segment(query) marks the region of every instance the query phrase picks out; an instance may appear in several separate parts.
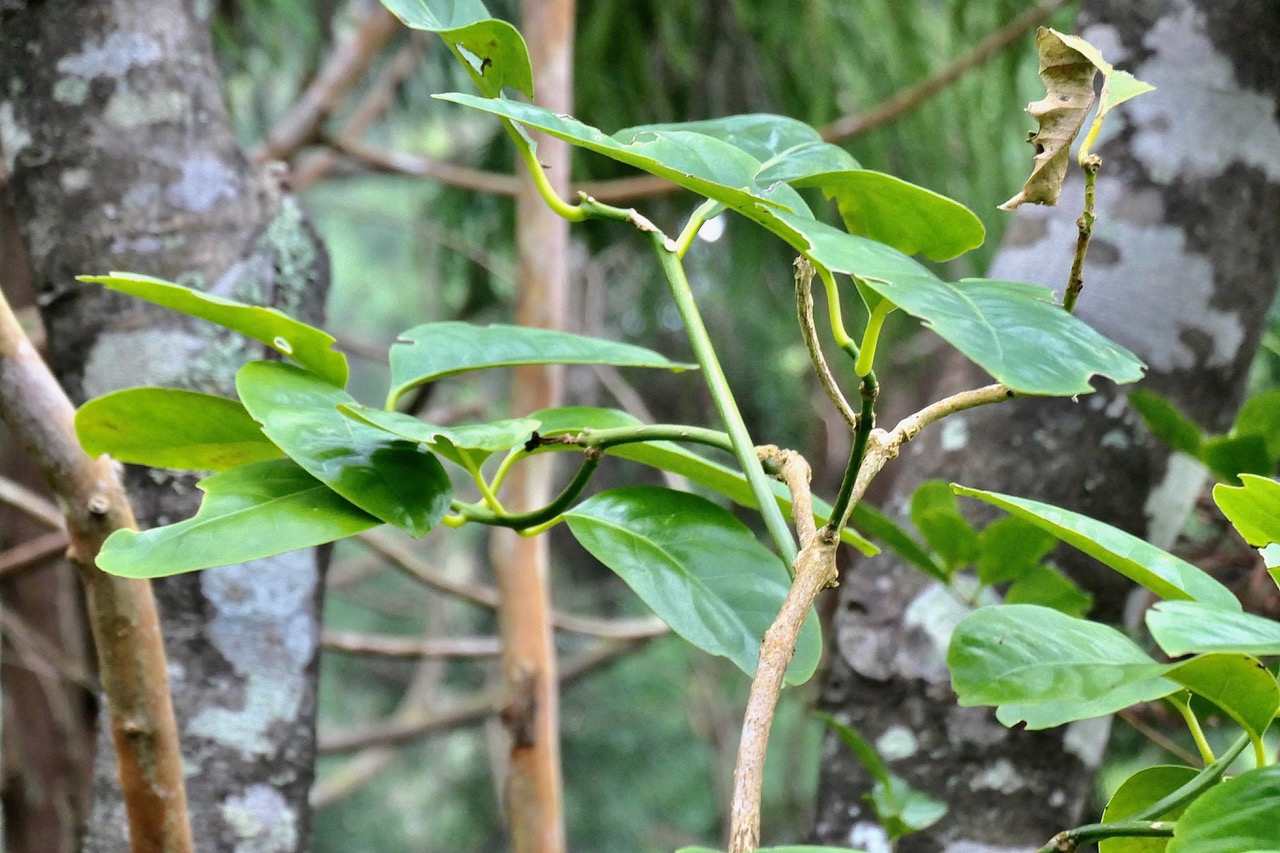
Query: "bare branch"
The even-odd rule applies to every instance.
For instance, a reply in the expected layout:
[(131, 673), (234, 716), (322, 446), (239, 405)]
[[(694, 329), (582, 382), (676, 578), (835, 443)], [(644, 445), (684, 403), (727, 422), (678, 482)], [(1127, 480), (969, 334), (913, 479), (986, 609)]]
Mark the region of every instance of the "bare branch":
[(322, 644), (325, 649), (353, 654), (415, 659), (430, 658), (491, 658), (501, 654), (500, 640), (496, 637), (447, 637), (439, 638), (395, 636), (346, 631), (325, 630), (322, 636)]
[(5, 578), (31, 568), (35, 568), (45, 561), (64, 552), (70, 542), (65, 532), (59, 530), (30, 539), (0, 553), (0, 578)]
[(0, 477), (0, 503), (8, 504), (43, 523), (54, 530), (61, 530), (64, 525), (64, 517), (58, 507), (42, 495), (11, 479)]

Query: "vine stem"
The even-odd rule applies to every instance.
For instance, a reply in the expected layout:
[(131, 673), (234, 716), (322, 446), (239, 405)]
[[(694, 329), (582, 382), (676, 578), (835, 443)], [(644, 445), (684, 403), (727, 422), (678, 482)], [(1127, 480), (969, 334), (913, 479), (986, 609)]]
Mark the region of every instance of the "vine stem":
[(1101, 167), (1101, 158), (1092, 154), (1084, 158), (1081, 163), (1085, 181), (1083, 212), (1077, 220), (1078, 235), (1076, 247), (1066, 289), (1063, 300), (1063, 308), (1070, 313), (1074, 308), (1083, 286), (1083, 267), (1096, 218), (1095, 209), (1095, 191), (1097, 174)]
[(669, 286), (705, 382), (733, 445), (735, 454), (747, 480), (771, 538), (788, 567), (795, 566), (798, 551), (795, 541), (775, 498), (695, 302), (674, 242), (655, 229), (648, 233)]

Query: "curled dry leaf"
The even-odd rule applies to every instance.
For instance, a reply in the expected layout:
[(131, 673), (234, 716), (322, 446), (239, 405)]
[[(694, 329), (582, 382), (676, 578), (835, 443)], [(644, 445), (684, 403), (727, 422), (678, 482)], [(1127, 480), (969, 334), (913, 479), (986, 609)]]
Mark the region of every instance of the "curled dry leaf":
[(1039, 74), (1047, 89), (1046, 98), (1028, 105), (1027, 110), (1039, 123), (1039, 130), (1030, 134), (1028, 140), (1036, 149), (1033, 171), (1020, 192), (999, 208), (1003, 210), (1012, 210), (1024, 203), (1057, 204), (1067, 169), (1070, 145), (1079, 132), (1095, 99), (1094, 82), (1097, 68), (1092, 59), (1069, 45), (1052, 29), (1041, 27), (1037, 33), (1036, 41), (1040, 60)]

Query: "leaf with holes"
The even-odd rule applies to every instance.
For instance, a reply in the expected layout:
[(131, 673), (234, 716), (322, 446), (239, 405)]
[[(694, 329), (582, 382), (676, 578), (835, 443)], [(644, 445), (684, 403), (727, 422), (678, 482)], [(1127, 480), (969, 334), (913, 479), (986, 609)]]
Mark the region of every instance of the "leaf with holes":
[[(781, 560), (760, 544), (753, 533), (727, 511), (701, 497), (664, 488), (639, 486), (602, 492), (564, 514), (573, 535), (592, 555), (620, 576), (658, 616), (687, 641), (711, 654), (726, 657), (749, 675), (755, 675), (761, 639), (776, 617), (790, 584)], [(791, 684), (806, 682), (816, 668), (822, 648), (817, 616), (811, 612), (804, 624), (786, 679)]]
[(292, 459), (334, 491), (367, 512), (414, 535), (423, 536), (437, 524), (450, 507), (451, 483), (439, 462), (426, 448), (341, 414), (337, 406), (356, 402), (349, 394), (310, 373), (283, 363), (258, 361), (246, 364), (236, 376), (237, 390), (248, 412), (262, 425), (264, 433)]
[(206, 493), (197, 514), (191, 519), (146, 531), (118, 530), (107, 539), (95, 562), (102, 570), (117, 575), (136, 578), (156, 578), (225, 565), (236, 564), (332, 542), (380, 525), (381, 521), (342, 498), (290, 460), (282, 459), (250, 464), (214, 474), (197, 484)]
[(144, 387), (117, 391), (89, 401), (77, 411), (75, 419), (76, 430), (82, 447), (93, 457), (107, 452), (120, 462), (181, 470), (214, 471), (282, 457), (284, 453), (270, 441), (240, 403), (227, 398), (184, 390)]
[(486, 97), (495, 98), (500, 96), (504, 87), (510, 87), (533, 99), (534, 90), (531, 65), (526, 44), (517, 29), (507, 22), (492, 18), (481, 0), (382, 0), (384, 6), (410, 28), (437, 33), (471, 77), (476, 86)]
[(273, 308), (248, 305), (151, 277), (125, 272), (113, 272), (106, 276), (79, 276), (78, 280), (102, 285), (164, 307), (217, 324), (267, 345), (299, 365), (335, 385), (344, 386), (348, 375), (347, 361), (343, 353), (330, 349), (335, 339), (325, 332), (294, 319)]

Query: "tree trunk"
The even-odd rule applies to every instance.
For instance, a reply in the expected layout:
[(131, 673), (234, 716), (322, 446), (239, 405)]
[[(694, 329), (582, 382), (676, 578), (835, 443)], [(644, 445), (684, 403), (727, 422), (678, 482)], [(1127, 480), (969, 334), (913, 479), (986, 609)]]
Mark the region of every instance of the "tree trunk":
[[(262, 351), (237, 336), (74, 280), (76, 274), (132, 269), (242, 300), (274, 305), (307, 321), (317, 321), (329, 271), (323, 247), (276, 174), (255, 172), (234, 142), (222, 101), (207, 27), (208, 4), (170, 0), (103, 0), (94, 3), (0, 3), (0, 141), (49, 339), (49, 359), (73, 401), (140, 384), (179, 386), (229, 394), (237, 366)], [(187, 766), (190, 807), (197, 850), (294, 851), (309, 848), (307, 796), (313, 773), (316, 660), (321, 563), (314, 552), (306, 552), (169, 579), (155, 584), (170, 656), (170, 673)], [(130, 472), (131, 497), (144, 527), (176, 520), (193, 513), (198, 498), (191, 477), (141, 470)], [(122, 811), (109, 745), (100, 744), (93, 809), (83, 849), (102, 852), (126, 849)]]
[[(1220, 432), (1232, 423), (1280, 272), (1280, 112), (1280, 3), (1213, 0), (1085, 0), (1079, 32), (1115, 63), (1160, 88), (1122, 106), (1109, 121), (1115, 134), (1098, 150), (1104, 161), (1098, 184), (1098, 219), (1077, 314), (1134, 351), (1151, 367), (1144, 386), (1167, 396), (1205, 428)], [(876, 743), (898, 775), (950, 805), (949, 815), (931, 830), (902, 839), (900, 853), (1015, 851), (1035, 848), (1081, 819), (1109, 730), (1108, 720), (1084, 721), (1057, 730), (1033, 733), (1005, 730), (987, 708), (957, 708), (944, 663), (948, 629), (962, 613), (960, 605), (924, 576), (888, 557), (853, 571), (842, 587), (834, 627), (835, 656), (822, 696), (826, 706)], [(1202, 468), (1154, 441), (1124, 400), (1127, 390), (1107, 387), (1078, 401), (1025, 399), (960, 415), (925, 434), (905, 452), (888, 506), (899, 511), (918, 482), (937, 477), (1039, 499), (1088, 513), (1167, 547), (1171, 544), (1204, 480)], [(1083, 190), (1076, 181), (1056, 208), (1021, 208), (989, 275), (1064, 287), (1074, 246)], [(827, 738), (815, 835), (822, 842), (885, 851), (884, 836), (865, 800), (871, 781), (847, 752)], [(1065, 548), (1054, 557), (1096, 596), (1095, 617), (1117, 622), (1124, 612), (1129, 582)], [(952, 363), (944, 382), (949, 391), (983, 381), (972, 368)]]

